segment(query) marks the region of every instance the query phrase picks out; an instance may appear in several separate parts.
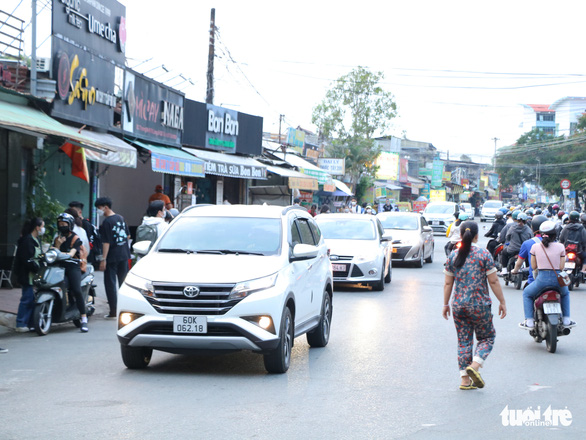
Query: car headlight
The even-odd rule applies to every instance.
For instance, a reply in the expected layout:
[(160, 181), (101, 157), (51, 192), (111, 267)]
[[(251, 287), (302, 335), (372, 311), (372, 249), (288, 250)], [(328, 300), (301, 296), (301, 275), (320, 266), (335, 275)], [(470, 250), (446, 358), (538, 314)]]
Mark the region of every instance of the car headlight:
[(241, 282), (236, 284), (229, 295), (229, 299), (241, 299), (246, 297), (252, 293), (258, 291), (267, 289), (273, 287), (276, 283), (278, 277), (278, 273), (265, 277), (247, 281)]
[(144, 296), (154, 297), (154, 289), (153, 285), (151, 281), (135, 275), (131, 272), (129, 272), (126, 277), (124, 283), (130, 287), (138, 291)]

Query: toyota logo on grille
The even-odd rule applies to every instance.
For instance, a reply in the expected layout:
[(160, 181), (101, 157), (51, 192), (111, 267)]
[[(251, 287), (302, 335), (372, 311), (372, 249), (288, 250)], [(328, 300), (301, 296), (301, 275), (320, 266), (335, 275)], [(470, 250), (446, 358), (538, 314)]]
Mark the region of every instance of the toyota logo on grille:
[(200, 291), (200, 290), (198, 287), (194, 286), (186, 286), (183, 290), (184, 297), (185, 296), (189, 298), (193, 298), (199, 295)]

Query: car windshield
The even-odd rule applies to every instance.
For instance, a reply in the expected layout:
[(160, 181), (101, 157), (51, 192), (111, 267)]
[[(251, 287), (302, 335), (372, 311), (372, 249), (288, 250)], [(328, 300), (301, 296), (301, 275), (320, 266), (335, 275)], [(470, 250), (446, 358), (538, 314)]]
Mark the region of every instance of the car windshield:
[(496, 201), (494, 202), (485, 202), (484, 207), (485, 208), (500, 208), (502, 205), (502, 203)]
[(454, 209), (453, 205), (430, 205), (425, 209), (424, 213), (436, 214), (450, 214), (454, 212)]
[(227, 217), (183, 217), (175, 220), (157, 245), (157, 252), (184, 253), (203, 253), (218, 254), (233, 253), (259, 255), (274, 255), (280, 253), (281, 239), (281, 219), (267, 218)]
[(410, 215), (388, 215), (386, 216), (379, 216), (379, 220), (380, 220), (382, 224), (384, 229), (407, 230), (414, 230), (418, 229), (418, 218)]
[(316, 219), (323, 236), (326, 239), (338, 239), (361, 240), (372, 240), (376, 238), (376, 232), (374, 227), (374, 223), (370, 221), (349, 219)]

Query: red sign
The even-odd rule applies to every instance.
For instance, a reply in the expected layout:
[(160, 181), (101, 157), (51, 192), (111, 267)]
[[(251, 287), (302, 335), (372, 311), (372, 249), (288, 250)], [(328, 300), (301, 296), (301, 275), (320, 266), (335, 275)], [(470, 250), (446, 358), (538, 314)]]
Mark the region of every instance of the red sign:
[(571, 182), (567, 179), (563, 179), (562, 181), (561, 179), (560, 185), (562, 189), (569, 189), (571, 186)]
[(425, 201), (414, 201), (413, 204), (413, 212), (423, 212), (425, 209), (427, 205), (427, 202)]

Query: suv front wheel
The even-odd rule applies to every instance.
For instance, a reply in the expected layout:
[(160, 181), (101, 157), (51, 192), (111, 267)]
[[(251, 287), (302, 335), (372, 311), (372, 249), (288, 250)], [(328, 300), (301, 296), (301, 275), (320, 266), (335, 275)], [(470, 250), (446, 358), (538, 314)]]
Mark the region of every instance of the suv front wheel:
[(152, 354), (152, 349), (142, 347), (138, 348), (129, 347), (125, 345), (121, 345), (121, 351), (122, 359), (126, 367), (130, 369), (143, 369), (147, 367), (150, 362)]
[(264, 354), (264, 363), (266, 370), (270, 373), (275, 373), (280, 374), (285, 373), (288, 369), (290, 364), (294, 335), (294, 325), (291, 311), (290, 311), (289, 307), (285, 307), (281, 321), (280, 340), (278, 347), (274, 350)]

